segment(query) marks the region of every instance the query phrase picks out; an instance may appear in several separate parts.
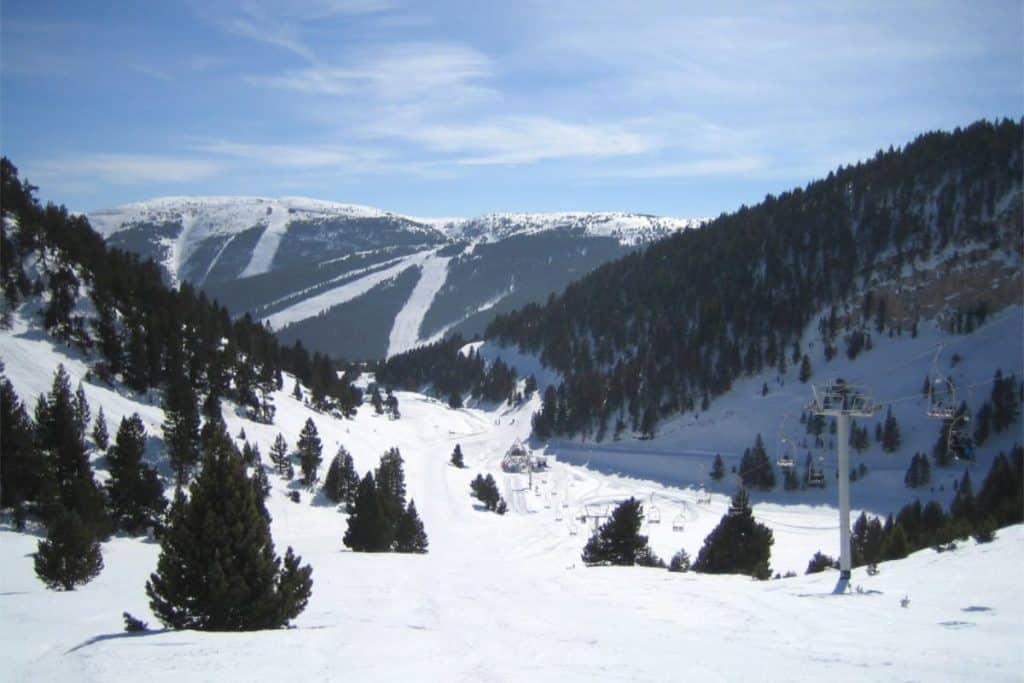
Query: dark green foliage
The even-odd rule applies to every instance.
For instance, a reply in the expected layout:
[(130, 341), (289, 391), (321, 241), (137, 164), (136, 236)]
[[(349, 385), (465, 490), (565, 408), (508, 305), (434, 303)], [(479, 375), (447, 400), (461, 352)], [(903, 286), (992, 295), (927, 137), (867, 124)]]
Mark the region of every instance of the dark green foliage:
[(99, 488), (96, 484), (86, 450), (83, 433), (79, 426), (80, 406), (71, 393), (69, 376), (60, 364), (55, 373), (51, 391), (47, 396), (40, 396), (35, 410), (36, 448), (43, 454), (45, 478), (42, 496), (45, 509), (51, 509), (55, 506), (76, 514), (97, 537), (103, 537), (109, 532), (110, 524)]
[(992, 465), (979, 490), (976, 500), (979, 518), (991, 520), (996, 526), (1000, 527), (1024, 521), (1024, 456), (1024, 450), (1019, 446), (1015, 446), (1008, 456), (1002, 452), (994, 459)]
[(450, 459), (450, 463), (457, 468), (465, 468), (462, 451), (460, 445), (456, 444)]
[(347, 523), (347, 529), (343, 538), (344, 545), (355, 551), (366, 552), (384, 552), (390, 549), (393, 538), (393, 529), (386, 516), (377, 493), (377, 489), (372, 472), (367, 472), (358, 489), (354, 506)]
[(96, 419), (91, 435), (95, 444), (97, 449), (101, 451), (106, 451), (109, 445), (109, 434), (107, 428), (105, 416), (101, 405), (97, 414)]
[(637, 551), (634, 563), (638, 566), (665, 569), (668, 565), (648, 546), (644, 546)]
[(169, 628), (207, 630), (249, 630), (279, 628), (286, 625), (304, 609), (312, 588), (311, 567), (301, 565), (289, 547), (283, 566), (275, 553), (268, 522), (259, 499), (246, 475), (244, 462), (226, 433), (222, 432), (204, 448), (202, 469), (190, 488), (188, 501), (179, 493), (168, 517), (168, 527), (161, 538), (161, 551), (156, 571), (145, 586), (153, 613)]
[(801, 383), (806, 383), (810, 378), (812, 374), (812, 371), (809, 357), (805, 353), (801, 360), (799, 371), (798, 378)]
[(992, 430), (992, 406), (990, 402), (986, 401), (979, 410), (975, 422), (975, 426), (973, 436), (976, 446), (982, 446), (987, 440)]
[(7, 378), (0, 376), (0, 507), (20, 506), (24, 502), (38, 499), (44, 482), (45, 465), (41, 451), (36, 449), (34, 441), (35, 428), (24, 405), (17, 396), (13, 386)]
[(633, 566), (641, 558), (654, 557), (647, 546), (648, 538), (639, 533), (644, 518), (642, 504), (633, 497), (618, 505), (608, 520), (593, 534), (584, 547), (581, 560), (588, 565), (612, 565)]
[(1014, 375), (1004, 378), (1000, 369), (995, 374), (991, 396), (992, 410), (992, 428), (995, 433), (1000, 433), (1010, 427), (1019, 418), (1019, 405), (1017, 391), (1017, 381)]
[(155, 470), (143, 463), (146, 434), (141, 418), (136, 412), (129, 418), (123, 418), (118, 430), (114, 444), (108, 451), (107, 458), (110, 477), (107, 483), (107, 491), (112, 515), (117, 526), (132, 534), (144, 532), (147, 527), (158, 526), (167, 502), (163, 494), (163, 487)]
[(739, 473), (744, 486), (766, 490), (773, 489), (776, 483), (773, 465), (767, 454), (762, 437), (758, 434), (752, 449), (746, 449), (740, 461)]
[(881, 555), (882, 559), (887, 560), (901, 559), (906, 557), (911, 550), (904, 528), (900, 524), (896, 524), (891, 532), (887, 534), (881, 551)]
[(906, 485), (911, 488), (915, 488), (925, 486), (930, 483), (931, 473), (930, 471), (931, 467), (927, 457), (922, 453), (915, 453), (911, 460), (911, 462), (904, 479)]
[(669, 564), (668, 569), (671, 572), (678, 572), (680, 573), (689, 571), (691, 567), (691, 560), (685, 549), (681, 549), (673, 555)]
[(955, 518), (961, 519), (971, 524), (975, 522), (977, 518), (977, 508), (973, 491), (973, 487), (969, 470), (965, 470), (962, 478), (956, 488), (956, 492), (950, 507), (950, 514)]
[(330, 465), (323, 488), (325, 494), (333, 503), (344, 503), (348, 508), (354, 504), (360, 481), (355, 470), (353, 458), (344, 446), (340, 446)]
[(414, 501), (410, 500), (409, 504), (397, 524), (394, 540), (394, 550), (403, 553), (426, 553), (429, 544), (423, 524), (418, 515)]
[(376, 492), (386, 521), (391, 530), (392, 537), (406, 507), (406, 489), (403, 465), (403, 461), (398, 448), (391, 448), (381, 456), (379, 465), (375, 472)]
[(270, 456), (271, 460), (274, 465), (276, 473), (287, 480), (292, 480), (294, 476), (294, 468), (290, 461), (288, 445), (283, 435), (279, 433), (275, 438), (270, 450)]
[(51, 521), (48, 527), (46, 539), (39, 542), (34, 559), (35, 574), (50, 589), (73, 590), (75, 586), (87, 583), (97, 576), (103, 569), (103, 563), (100, 545), (94, 533), (74, 511), (61, 510)]
[(496, 482), (491, 474), (487, 474), (486, 477), (479, 474), (470, 483), (471, 491), (471, 495), (481, 501), (488, 511), (496, 511), (500, 503), (504, 502), (499, 492)]
[(838, 568), (838, 562), (831, 557), (818, 551), (814, 555), (810, 561), (806, 570), (805, 574), (821, 573), (828, 569)]
[(882, 437), (881, 441), (883, 450), (889, 453), (895, 452), (900, 446), (902, 442), (902, 438), (899, 426), (896, 419), (893, 415), (890, 406), (887, 411), (882, 433)]
[(148, 623), (136, 618), (128, 612), (126, 611), (122, 614), (124, 622), (124, 631), (128, 633), (137, 633), (146, 631), (148, 627)]
[(307, 418), (303, 428), (298, 436), (297, 447), (303, 486), (312, 487), (318, 479), (318, 470), (322, 460), (322, 444), (315, 424), (311, 418)]
[(179, 488), (187, 485), (193, 471), (199, 461), (201, 443), (200, 436), (200, 423), (197, 396), (186, 375), (179, 375), (172, 379), (165, 393), (163, 406), (165, 417), (162, 428), (169, 459), (176, 476), (176, 483)]
[(882, 546), (884, 542), (884, 530), (881, 521), (876, 517), (868, 518), (867, 514), (862, 512), (853, 525), (851, 540), (852, 561), (854, 566), (858, 566), (866, 564), (874, 564), (881, 560)]
[(730, 573), (746, 574), (759, 579), (770, 578), (770, 550), (774, 541), (772, 531), (754, 519), (746, 491), (741, 487), (732, 499), (731, 512), (725, 515), (706, 539), (693, 566), (694, 571), (713, 574)]
[(713, 480), (718, 481), (724, 477), (725, 473), (723, 460), (720, 454), (716, 454), (713, 463), (710, 475)]

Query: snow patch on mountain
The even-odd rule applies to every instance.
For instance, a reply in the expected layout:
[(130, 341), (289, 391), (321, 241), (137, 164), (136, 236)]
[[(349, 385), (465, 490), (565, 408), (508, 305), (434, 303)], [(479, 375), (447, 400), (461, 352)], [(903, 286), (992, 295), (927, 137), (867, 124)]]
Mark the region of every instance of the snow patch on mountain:
[(420, 278), (407, 301), (395, 319), (389, 340), (388, 357), (407, 351), (421, 343), (419, 335), (421, 325), (427, 312), (437, 293), (444, 284), (447, 277), (447, 266), (452, 257), (440, 257), (433, 255), (423, 262)]

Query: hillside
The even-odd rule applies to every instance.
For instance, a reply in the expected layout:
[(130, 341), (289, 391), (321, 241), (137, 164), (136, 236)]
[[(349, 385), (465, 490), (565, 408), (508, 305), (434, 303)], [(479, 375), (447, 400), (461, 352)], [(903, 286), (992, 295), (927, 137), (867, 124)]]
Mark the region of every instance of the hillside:
[(511, 311), (531, 302), (540, 302), (599, 265), (628, 253), (640, 245), (696, 225), (699, 221), (620, 213), (496, 214), (467, 219), (412, 218), (369, 207), (302, 198), (214, 197), (169, 197), (93, 212), (88, 218), (110, 245), (132, 251), (159, 264), (170, 284), (189, 281), (237, 315), (247, 313), (272, 325), (289, 342), (301, 339), (308, 348), (350, 359), (369, 359), (395, 354), (452, 331), (471, 336), (482, 331), (494, 313)]
[[(103, 544), (106, 568), (95, 581), (70, 593), (47, 592), (32, 574), (30, 558), (39, 536), (0, 530), (0, 553), (5, 570), (0, 575), (0, 648), (10, 680), (113, 680), (248, 679), (257, 669), (264, 678), (353, 676), (385, 680), (521, 679), (526, 678), (662, 680), (667, 671), (689, 670), (728, 680), (773, 677), (795, 680), (861, 676), (866, 668), (875, 680), (959, 680), (983, 672), (986, 680), (1015, 680), (1024, 661), (1014, 639), (1024, 624), (1024, 604), (1016, 587), (1024, 527), (1002, 529), (992, 545), (963, 544), (952, 554), (924, 550), (905, 560), (883, 563), (877, 577), (854, 572), (859, 592), (833, 596), (834, 572), (763, 583), (741, 577), (676, 574), (644, 568), (585, 568), (578, 559), (587, 531), (570, 534), (570, 518), (588, 508), (635, 494), (661, 509), (662, 523), (643, 526), (657, 552), (665, 556), (684, 546), (693, 553), (729, 504), (717, 493), (708, 505), (696, 504), (696, 490), (607, 475), (557, 462), (538, 481), (541, 496), (525, 491), (525, 475), (504, 475), (497, 466), (508, 443), (527, 432), (530, 407), (454, 410), (416, 394), (399, 393), (403, 418), (394, 422), (361, 409), (352, 420), (336, 420), (311, 411), (290, 397), (291, 376), (285, 376), (285, 390), (275, 394), (276, 425), (262, 425), (239, 417), (227, 404), (224, 413), (232, 435), (242, 430), (266, 452), (278, 430), (292, 441), (307, 416), (317, 421), (327, 454), (344, 443), (363, 472), (389, 447), (399, 447), (406, 462), (407, 481), (430, 536), (430, 553), (424, 556), (350, 553), (340, 546), (346, 516), (303, 492), (299, 505), (287, 500), (292, 487), (275, 475), (268, 504), (277, 546), (292, 545), (314, 568), (314, 598), (292, 629), (241, 634), (160, 631), (131, 635), (121, 632), (121, 612), (127, 610), (158, 628), (148, 610), (142, 584), (156, 565), (157, 544), (120, 536)], [(835, 509), (822, 504), (794, 506), (760, 503), (754, 513), (774, 529), (773, 569), (801, 573), (811, 554), (836, 544)], [(84, 377), (87, 366), (19, 321), (1, 339), (7, 374), (23, 396), (45, 392), (55, 364), (64, 363), (75, 383)], [(82, 386), (95, 412), (101, 405), (111, 421), (138, 410), (150, 434), (158, 435), (163, 411), (128, 394), (86, 381)], [(467, 482), (477, 471), (494, 473), (512, 505), (503, 518), (474, 509)], [(454, 444), (460, 442), (469, 468), (459, 471), (446, 464)], [(161, 462), (159, 439), (152, 441), (148, 458)], [(685, 532), (673, 532), (670, 520), (685, 515)], [(747, 656), (736, 657), (735, 643), (742, 643)], [(94, 461), (103, 477), (102, 457)]]

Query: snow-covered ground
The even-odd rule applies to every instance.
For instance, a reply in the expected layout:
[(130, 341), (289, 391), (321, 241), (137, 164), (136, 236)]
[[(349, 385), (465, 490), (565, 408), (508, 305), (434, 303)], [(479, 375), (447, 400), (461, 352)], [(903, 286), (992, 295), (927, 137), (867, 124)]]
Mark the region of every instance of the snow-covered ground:
[[(258, 442), (265, 458), (278, 431), (293, 445), (306, 418), (313, 417), (325, 446), (321, 476), (339, 444), (350, 450), (361, 473), (376, 465), (383, 451), (396, 445), (404, 456), (409, 495), (414, 498), (430, 539), (429, 555), (358, 554), (342, 547), (346, 516), (303, 490), (300, 504), (288, 501), (289, 484), (273, 476), (269, 505), (278, 552), (290, 544), (314, 569), (313, 598), (292, 629), (254, 633), (162, 632), (148, 608), (143, 585), (156, 564), (158, 545), (118, 536), (103, 545), (106, 569), (95, 581), (71, 593), (48, 592), (34, 576), (31, 557), (39, 536), (0, 529), (0, 645), (5, 680), (353, 680), (636, 681), (694, 677), (704, 680), (963, 680), (1019, 680), (1023, 665), (1024, 601), (1016, 581), (1024, 561), (1024, 527), (1005, 528), (993, 544), (963, 543), (955, 553), (920, 552), (905, 560), (883, 564), (874, 578), (855, 569), (853, 583), (861, 592), (834, 596), (836, 572), (767, 582), (638, 568), (585, 568), (578, 559), (589, 529), (577, 516), (601, 511), (629, 496), (643, 498), (649, 519), (656, 509), (661, 522), (644, 524), (655, 552), (667, 559), (681, 547), (695, 557), (705, 536), (725, 512), (731, 488), (699, 504), (695, 487), (610, 474), (565, 463), (571, 447), (555, 448), (549, 472), (535, 476), (532, 490), (525, 475), (501, 473), (499, 461), (514, 439), (526, 437), (536, 400), (518, 408), (486, 406), (456, 410), (423, 395), (397, 392), (403, 419), (392, 421), (364, 409), (352, 420), (334, 420), (312, 412), (291, 397), (294, 379), (286, 376), (284, 390), (275, 395), (277, 421), (271, 426), (249, 423), (224, 406), (230, 431)], [(774, 530), (773, 571), (802, 573), (815, 550), (837, 555), (837, 522), (832, 487), (818, 499), (777, 497), (754, 506), (755, 516)], [(0, 356), (20, 396), (30, 403), (49, 388), (56, 363), (63, 362), (76, 385), (86, 367), (17, 320), (13, 330), (0, 334)], [(112, 434), (122, 416), (139, 411), (151, 436), (158, 436), (162, 415), (158, 405), (87, 382), (83, 384), (94, 415), (102, 404)], [(511, 508), (504, 517), (475, 509), (468, 482), (480, 472), (494, 473)], [(126, 610), (148, 622), (153, 630), (140, 635), (123, 634), (121, 612)], [(460, 443), (468, 468), (459, 471), (447, 464), (454, 445)], [(667, 439), (643, 446), (666, 451), (678, 443)], [(151, 443), (150, 458), (159, 455), (159, 444)]]
[(452, 258), (439, 256), (435, 254), (423, 261), (419, 280), (397, 316), (389, 337), (388, 357), (401, 353), (415, 347), (420, 343), (420, 328), (434, 298), (446, 281), (448, 263)]

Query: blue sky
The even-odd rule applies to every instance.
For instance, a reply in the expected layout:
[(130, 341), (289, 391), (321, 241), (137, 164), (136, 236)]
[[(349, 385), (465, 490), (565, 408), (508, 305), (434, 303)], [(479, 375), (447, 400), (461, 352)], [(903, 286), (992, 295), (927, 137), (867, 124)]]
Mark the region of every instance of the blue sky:
[(414, 215), (465, 216), (492, 211), (624, 210), (685, 217), (717, 215), (825, 175), (837, 166), (869, 157), (879, 148), (904, 144), (922, 132), (1024, 113), (1022, 2), (803, 2), (797, 3), (583, 2), (404, 2), (400, 0), (61, 2), (3, 0), (0, 148), (49, 199), (83, 211), (165, 195), (300, 195), (375, 206)]

